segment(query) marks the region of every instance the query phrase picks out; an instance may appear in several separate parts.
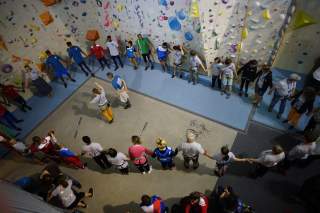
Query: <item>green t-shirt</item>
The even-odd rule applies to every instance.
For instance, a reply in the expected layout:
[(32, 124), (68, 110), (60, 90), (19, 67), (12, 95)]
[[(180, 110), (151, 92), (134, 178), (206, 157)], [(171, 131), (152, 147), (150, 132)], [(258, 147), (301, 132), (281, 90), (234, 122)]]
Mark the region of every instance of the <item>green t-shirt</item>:
[(142, 55), (143, 54), (148, 54), (149, 52), (149, 46), (148, 39), (146, 38), (141, 38), (143, 39), (139, 39), (136, 41), (136, 45), (139, 49)]

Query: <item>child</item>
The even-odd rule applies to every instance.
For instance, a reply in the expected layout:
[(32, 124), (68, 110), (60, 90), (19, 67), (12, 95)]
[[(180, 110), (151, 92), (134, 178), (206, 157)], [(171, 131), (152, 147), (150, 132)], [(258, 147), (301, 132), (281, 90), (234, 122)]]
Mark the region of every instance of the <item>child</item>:
[(113, 165), (115, 165), (120, 172), (124, 175), (128, 175), (129, 173), (128, 164), (128, 160), (130, 160), (126, 155), (120, 152), (117, 152), (117, 150), (110, 148), (107, 152), (107, 158), (109, 162)]
[(168, 207), (166, 207), (163, 201), (159, 196), (155, 195), (154, 195), (151, 197), (147, 195), (143, 195), (141, 198), (141, 201), (140, 206), (143, 211), (143, 212), (148, 213), (167, 213), (169, 212)]
[(128, 46), (126, 48), (126, 54), (130, 62), (134, 67), (134, 70), (137, 70), (138, 66), (138, 64), (136, 60), (136, 50), (134, 46), (133, 47), (133, 43), (130, 39), (130, 41), (128, 41)]
[(159, 137), (156, 141), (157, 148), (155, 149), (153, 154), (152, 157), (157, 157), (157, 158), (160, 162), (164, 170), (165, 169), (171, 169), (175, 167), (175, 165), (173, 161), (173, 156), (174, 158), (175, 154), (174, 150), (170, 147), (167, 146), (167, 142), (164, 140), (160, 138)]
[(108, 61), (105, 56), (105, 51), (103, 47), (98, 44), (97, 45), (95, 41), (94, 41), (90, 49), (90, 55), (94, 55), (96, 59), (97, 59), (103, 71), (104, 67), (105, 64), (109, 70), (110, 69), (110, 65)]
[(111, 83), (114, 89), (118, 92), (120, 100), (123, 104), (124, 105), (124, 109), (127, 109), (131, 107), (131, 103), (129, 99), (128, 90), (127, 86), (125, 81), (117, 75), (113, 75), (113, 73), (109, 72), (107, 73), (107, 77), (110, 81), (111, 79)]
[(1, 90), (2, 96), (10, 102), (12, 102), (17, 105), (20, 109), (21, 111), (26, 112), (28, 111), (25, 109), (32, 110), (32, 107), (27, 104), (26, 100), (17, 92), (21, 89), (13, 85), (8, 85), (0, 84), (0, 88)]
[(89, 102), (92, 103), (97, 103), (103, 117), (111, 124), (113, 121), (113, 116), (112, 109), (108, 100), (107, 100), (104, 88), (102, 86), (95, 82), (96, 87), (94, 89), (93, 87), (92, 93), (96, 96)]
[(181, 45), (176, 45), (178, 46), (173, 46), (173, 51), (174, 49), (173, 56), (174, 60), (173, 67), (173, 72), (172, 77), (173, 79), (176, 75), (177, 70), (180, 74), (180, 78), (184, 77), (183, 76), (182, 69), (181, 71), (183, 63), (182, 60), (182, 58), (184, 54), (184, 50), (182, 49), (185, 48)]
[(192, 81), (194, 86), (198, 81), (198, 77), (199, 67), (201, 66), (204, 71), (206, 71), (206, 69), (203, 64), (199, 57), (197, 55), (195, 51), (193, 50), (191, 50), (190, 53), (190, 70), (189, 83)]
[(156, 50), (159, 62), (160, 62), (163, 72), (166, 72), (166, 69), (169, 73), (169, 67), (167, 63), (167, 59), (169, 54), (170, 53), (168, 44), (165, 42), (163, 43), (161, 43), (163, 44), (159, 46)]
[(214, 60), (214, 63), (212, 65), (212, 88), (216, 87), (215, 86), (215, 82), (217, 81), (218, 85), (218, 87), (221, 91), (221, 73), (223, 65), (223, 63), (222, 63), (220, 58), (218, 57), (217, 56)]
[(52, 87), (41, 77), (41, 73), (40, 73), (36, 70), (31, 68), (28, 64), (24, 66), (25, 70), (25, 81), (24, 83), (25, 89), (29, 87), (28, 86), (29, 80), (31, 80), (33, 86), (36, 87), (37, 91), (37, 94), (41, 96), (46, 96), (51, 97), (52, 95)]
[(85, 165), (80, 159), (77, 155), (68, 148), (61, 145), (61, 147), (59, 151), (58, 150), (59, 155), (65, 163), (72, 166), (76, 168), (84, 169), (85, 167)]
[(221, 69), (223, 70), (221, 72), (222, 78), (223, 90), (222, 88), (221, 94), (222, 96), (225, 92), (227, 95), (227, 99), (230, 98), (231, 92), (232, 91), (233, 79), (237, 77), (237, 75), (235, 65), (230, 58), (227, 58), (225, 61), (225, 67)]
[(227, 146), (223, 146), (221, 149), (221, 153), (217, 154), (213, 156), (212, 157), (207, 155), (207, 157), (208, 157), (216, 161), (216, 167), (214, 171), (217, 176), (219, 177), (223, 176), (227, 169), (230, 164), (235, 161), (240, 162), (244, 162), (248, 160), (246, 159), (242, 159), (238, 158), (231, 152), (229, 150)]
[(121, 68), (123, 68), (123, 64), (121, 60), (119, 50), (119, 46), (118, 42), (112, 40), (111, 36), (109, 36), (111, 35), (107, 36), (107, 41), (106, 45), (110, 53), (112, 59), (115, 65), (115, 67), (114, 71), (116, 71), (119, 67), (117, 61), (117, 59), (120, 64)]
[(242, 73), (241, 78), (241, 83), (240, 87), (239, 96), (242, 96), (243, 87), (245, 87), (245, 97), (248, 97), (248, 90), (249, 84), (255, 80), (257, 72), (257, 68), (258, 64), (257, 60), (251, 60), (243, 66), (238, 70), (238, 74)]

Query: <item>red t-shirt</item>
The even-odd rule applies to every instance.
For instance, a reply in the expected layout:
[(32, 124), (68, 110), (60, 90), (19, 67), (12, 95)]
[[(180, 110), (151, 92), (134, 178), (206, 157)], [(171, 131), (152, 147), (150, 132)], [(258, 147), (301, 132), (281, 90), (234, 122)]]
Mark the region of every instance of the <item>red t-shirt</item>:
[(91, 55), (95, 55), (96, 58), (99, 59), (103, 58), (105, 53), (103, 47), (99, 45), (95, 45), (91, 46)]
[(2, 89), (4, 96), (10, 99), (14, 99), (18, 97), (19, 96), (20, 96), (18, 92), (16, 90), (14, 86), (10, 85), (6, 85), (2, 87)]
[(5, 113), (7, 110), (4, 106), (0, 104), (0, 117), (2, 117)]
[(198, 204), (193, 205), (189, 204), (185, 207), (185, 213), (190, 213), (191, 208), (196, 209), (196, 212), (203, 213), (207, 213), (208, 209), (208, 199), (205, 195), (201, 195), (201, 198)]

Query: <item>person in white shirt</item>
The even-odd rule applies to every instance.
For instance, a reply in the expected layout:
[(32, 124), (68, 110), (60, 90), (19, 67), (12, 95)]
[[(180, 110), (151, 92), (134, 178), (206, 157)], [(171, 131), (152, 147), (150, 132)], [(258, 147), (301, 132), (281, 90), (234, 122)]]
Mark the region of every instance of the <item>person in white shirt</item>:
[(205, 155), (207, 153), (200, 144), (195, 141), (196, 137), (196, 135), (195, 134), (191, 132), (187, 132), (186, 139), (187, 137), (187, 141), (183, 143), (182, 143), (176, 148), (175, 152), (176, 154), (180, 151), (182, 151), (182, 153), (184, 160), (184, 165), (187, 169), (190, 167), (189, 164), (191, 160), (193, 163), (193, 169), (197, 169), (199, 166), (199, 164), (198, 159), (200, 154)]
[(71, 179), (67, 180), (64, 179), (59, 181), (59, 185), (49, 194), (48, 201), (49, 201), (54, 197), (58, 195), (60, 199), (64, 208), (68, 209), (72, 209), (77, 207), (86, 208), (87, 204), (82, 200), (86, 197), (92, 197), (93, 195), (93, 190), (91, 187), (87, 193), (81, 192), (77, 192), (72, 189), (72, 184), (73, 184)]
[(121, 173), (122, 174), (127, 175), (129, 174), (128, 161), (129, 160), (130, 160), (126, 155), (112, 148), (109, 148), (108, 152), (107, 150), (107, 158), (108, 160), (111, 164), (116, 166), (117, 168)]
[(182, 78), (183, 76), (182, 69), (183, 61), (182, 63), (182, 58), (184, 54), (184, 47), (181, 45), (175, 45), (177, 46), (173, 46), (173, 61), (174, 59), (173, 66), (173, 71), (172, 78), (174, 78), (175, 77), (177, 72), (180, 73), (179, 77)]
[(277, 118), (280, 119), (285, 109), (287, 100), (293, 97), (296, 87), (296, 82), (300, 80), (301, 78), (299, 75), (295, 74), (291, 74), (289, 77), (279, 81), (275, 84), (273, 88), (269, 91), (269, 95), (271, 95), (273, 91), (274, 93), (274, 94), (270, 104), (268, 108), (268, 112), (272, 112), (273, 109), (276, 104), (280, 101), (280, 105), (278, 115), (277, 113)]
[(123, 64), (120, 57), (119, 52), (119, 46), (117, 42), (116, 41), (112, 41), (112, 39), (110, 35), (108, 36), (107, 37), (107, 41), (106, 46), (109, 51), (111, 57), (115, 65), (115, 71), (119, 68), (118, 64), (116, 60), (118, 60), (120, 64), (121, 68), (123, 68)]
[(230, 58), (227, 58), (225, 61), (225, 65), (221, 70), (222, 85), (223, 87), (221, 93), (222, 96), (225, 92), (226, 96), (227, 94), (226, 98), (230, 98), (232, 90), (233, 83), (233, 79), (236, 78), (237, 78), (237, 74), (235, 65)]
[(199, 68), (201, 67), (206, 73), (206, 69), (203, 64), (201, 60), (193, 49), (192, 51), (191, 49), (190, 54), (190, 68), (189, 83), (192, 81), (194, 85), (198, 82)]
[(25, 155), (29, 153), (30, 151), (27, 146), (23, 143), (19, 141), (17, 141), (14, 139), (7, 140), (7, 139), (0, 135), (0, 142), (3, 143), (7, 143), (11, 145), (14, 150), (23, 155)]
[(102, 169), (110, 168), (111, 166), (110, 162), (108, 160), (102, 147), (99, 143), (93, 143), (91, 142), (91, 138), (88, 136), (84, 136), (83, 135), (82, 140), (85, 144), (82, 148), (81, 156), (82, 155), (86, 155), (94, 159), (95, 161), (101, 168)]
[(105, 91), (103, 87), (96, 82), (95, 83), (96, 87), (95, 88), (94, 87), (92, 91), (95, 97), (89, 102), (97, 104), (101, 112), (101, 115), (110, 123), (114, 122), (113, 121), (113, 116), (112, 109), (108, 100), (107, 100)]
[(217, 56), (214, 60), (214, 64), (213, 62), (211, 69), (212, 71), (211, 75), (212, 73), (212, 83), (211, 87), (214, 88), (215, 86), (216, 80), (218, 84), (218, 87), (221, 91), (222, 87), (221, 76), (223, 65), (223, 63), (222, 63), (220, 58), (218, 57)]
[(285, 154), (281, 146), (280, 145), (277, 145), (273, 146), (272, 150), (267, 150), (262, 152), (259, 157), (255, 159), (254, 158), (250, 158), (247, 160), (251, 163), (255, 163), (258, 165), (257, 166), (253, 174), (252, 175), (253, 178), (261, 177), (265, 175), (270, 168), (275, 167), (282, 161), (285, 159)]

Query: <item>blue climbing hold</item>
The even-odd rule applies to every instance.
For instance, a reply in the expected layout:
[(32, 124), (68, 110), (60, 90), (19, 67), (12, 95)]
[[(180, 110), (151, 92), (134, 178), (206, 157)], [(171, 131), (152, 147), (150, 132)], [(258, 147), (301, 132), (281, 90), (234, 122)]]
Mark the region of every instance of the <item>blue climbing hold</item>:
[(193, 40), (193, 36), (191, 32), (186, 32), (185, 35), (184, 35), (186, 40), (188, 41), (192, 41)]
[(186, 14), (184, 10), (182, 9), (176, 13), (177, 17), (181, 20), (187, 19), (186, 18)]
[(86, 2), (86, 0), (80, 0), (80, 4), (81, 3), (85, 4)]
[(159, 4), (163, 6), (167, 6), (166, 7), (168, 6), (167, 0), (159, 0)]
[(170, 17), (168, 20), (169, 26), (171, 30), (176, 31), (180, 31), (181, 29), (181, 25), (177, 18), (175, 17)]

